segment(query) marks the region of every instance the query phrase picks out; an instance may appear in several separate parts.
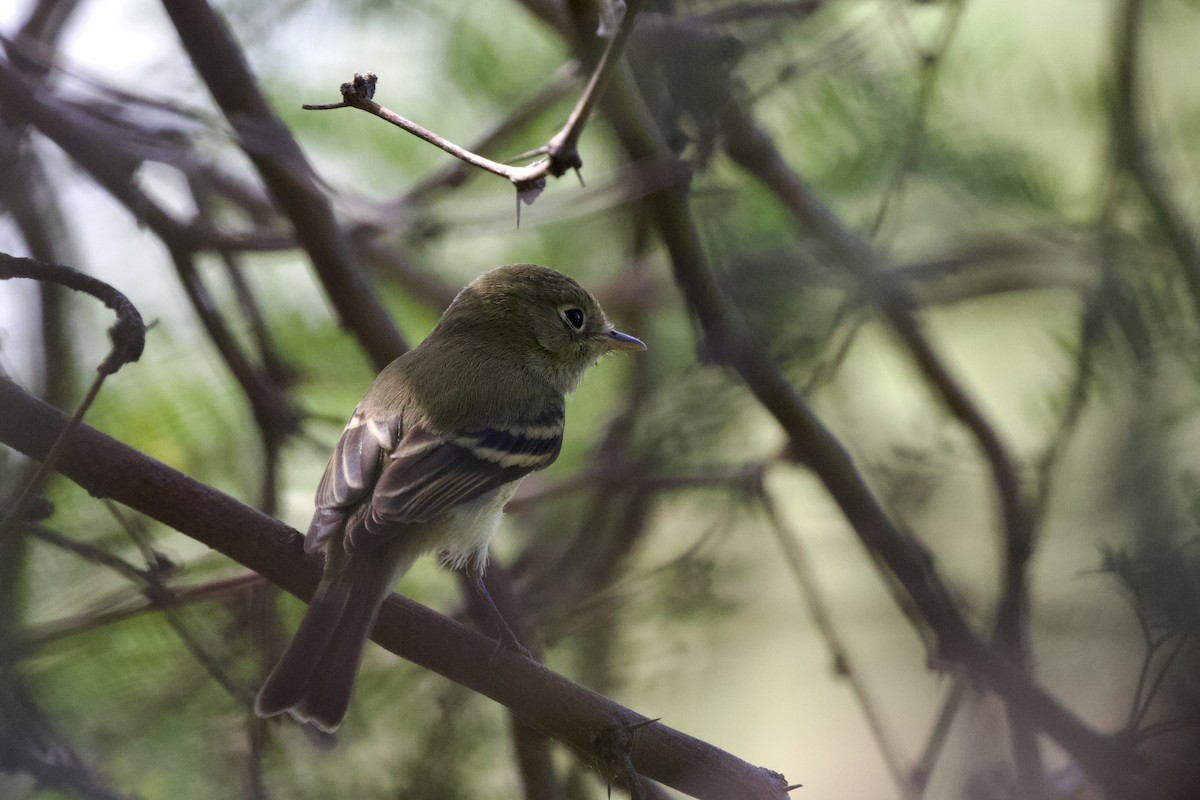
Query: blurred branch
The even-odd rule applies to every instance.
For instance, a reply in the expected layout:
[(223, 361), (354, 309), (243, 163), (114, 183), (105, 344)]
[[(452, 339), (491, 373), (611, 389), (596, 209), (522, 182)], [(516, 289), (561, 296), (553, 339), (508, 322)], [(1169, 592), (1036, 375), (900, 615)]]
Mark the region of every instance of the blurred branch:
[(147, 569), (139, 569), (126, 561), (94, 546), (73, 540), (62, 534), (41, 526), (32, 526), (27, 530), (36, 538), (98, 565), (104, 566), (136, 584), (155, 609), (162, 611), (168, 623), (192, 656), (235, 701), (247, 708), (252, 706), (253, 695), (247, 688), (239, 685), (226, 673), (222, 665), (199, 641), (179, 615), (181, 604), (171, 588), (164, 583), (162, 577), (163, 568), (155, 554), (149, 553)]
[(1141, 124), (1143, 112), (1140, 106), (1139, 80), (1141, 39), (1143, 26), (1144, 0), (1123, 0), (1117, 12), (1114, 34), (1115, 89), (1112, 110), (1112, 130), (1117, 160), (1132, 176), (1153, 212), (1155, 220), (1178, 260), (1196, 312), (1200, 316), (1200, 247), (1195, 230), (1189, 225), (1187, 216), (1171, 196), (1166, 173), (1157, 160)]
[(1057, 473), (1082, 415), (1095, 372), (1095, 357), (1104, 329), (1104, 323), (1112, 295), (1116, 292), (1117, 242), (1113, 216), (1116, 210), (1114, 182), (1110, 179), (1096, 227), (1096, 256), (1100, 265), (1101, 283), (1097, 289), (1085, 295), (1084, 304), (1080, 318), (1073, 379), (1067, 391), (1065, 402), (1056, 427), (1056, 432), (1037, 461), (1038, 486), (1033, 503), (1033, 512), (1036, 519), (1044, 521), (1056, 486)]
[(934, 98), (934, 91), (948, 51), (958, 27), (965, 5), (965, 0), (951, 0), (943, 5), (943, 19), (936, 46), (929, 52), (918, 52), (920, 75), (918, 87), (899, 160), (888, 185), (883, 191), (882, 199), (870, 229), (871, 238), (877, 240), (889, 214), (895, 219), (900, 213), (908, 176), (917, 166), (927, 126), (928, 115)]
[[(272, 381), (282, 386), (294, 376), (294, 370), (283, 358), (276, 345), (253, 288), (245, 278), (244, 269), (236, 251), (218, 248), (218, 254), (235, 291), (236, 300), (247, 323), (265, 372)], [(208, 174), (188, 175), (190, 192), (196, 206), (199, 217), (207, 221), (210, 227), (216, 228), (214, 220), (216, 210), (214, 206), (216, 187)]]
[[(284, 359), (276, 346), (253, 288), (245, 276), (242, 263), (235, 253), (222, 250), (220, 257), (242, 313), (248, 324), (262, 368), (261, 372), (269, 384), (276, 389), (274, 397), (278, 402), (274, 409), (280, 413), (272, 415), (266, 423), (255, 416), (263, 447), (262, 457), (263, 465), (259, 509), (275, 517), (279, 504), (278, 471), (280, 452), (288, 437), (294, 434), (299, 428), (298, 414), (286, 392), (288, 384), (294, 376), (294, 370)], [(192, 181), (192, 192), (201, 215), (211, 215), (208, 194)]]
[(807, 608), (813, 624), (830, 654), (834, 674), (847, 682), (869, 728), (899, 795), (907, 800), (913, 800), (918, 796), (905, 768), (896, 742), (886, 729), (877, 701), (872, 696), (861, 673), (853, 665), (849, 651), (835, 625), (831, 613), (819, 588), (810, 562), (797, 532), (789, 528), (770, 493), (760, 486), (757, 498)]
[(39, 525), (29, 525), (25, 528), (30, 536), (74, 555), (91, 563), (103, 566), (115, 572), (128, 580), (143, 586), (148, 582), (147, 573), (125, 560), (91, 544), (74, 540), (55, 530)]
[[(916, 304), (904, 287), (879, 265), (870, 247), (853, 234), (788, 165), (767, 133), (737, 103), (729, 102), (724, 109), (725, 150), (729, 157), (772, 192), (800, 229), (816, 237), (857, 278), (863, 288), (876, 303), (909, 352), (918, 369), (949, 410), (973, 436), (991, 472), (1002, 511), (1005, 553), (1001, 596), (997, 605), (994, 637), (1012, 663), (1024, 668), (1029, 662), (1027, 565), (1034, 549), (1034, 519), (1022, 492), (1017, 463), (990, 422), (941, 360), (913, 314)], [(1024, 789), (1033, 795), (1041, 794), (1044, 770), (1035, 732), (1027, 725), (1025, 708), (1011, 703), (1008, 708), (1012, 726), (1018, 770)]]
[[(317, 586), (320, 564), (303, 556), (301, 537), (296, 531), (83, 425), (71, 436), (57, 469), (93, 494), (112, 498), (204, 543), (257, 572), (299, 598), (306, 599)], [(495, 649), (495, 643), (404, 597), (393, 594), (383, 606), (372, 637), (385, 648), (509, 707), (525, 722), (579, 751), (596, 757), (597, 741), (609, 730), (636, 724), (644, 717), (572, 683), (536, 663)], [(705, 743), (658, 723), (641, 729), (631, 758), (638, 773), (698, 798), (785, 798), (785, 781), (779, 775), (747, 763)], [(63, 415), (7, 381), (0, 381), (0, 442), (34, 458), (42, 458), (66, 423)]]
[[(0, 181), (1, 202), (11, 213), (32, 258), (47, 263), (80, 263), (73, 244), (73, 234), (66, 222), (57, 194), (43, 166), (42, 159), (31, 145), (24, 126), (6, 124), (0, 136), (0, 173), (8, 176)], [(44, 376), (44, 396), (52, 405), (66, 406), (71, 395), (73, 380), (73, 353), (67, 330), (69, 293), (57, 285), (39, 283), (41, 327)], [(16, 35), (18, 42), (54, 53), (67, 21), (77, 8), (78, 0), (39, 0), (31, 9)], [(44, 80), (48, 68), (47, 63), (29, 59), (19, 59), (19, 66), (31, 80)]]
[(967, 691), (965, 681), (957, 678), (944, 698), (921, 753), (911, 770), (912, 781), (919, 789), (918, 797), (924, 800), (930, 788), (930, 780), (939, 759), (945, 751), (945, 745), (949, 741), (952, 727)]
[[(1145, 659), (1138, 681), (1138, 685), (1130, 715), (1126, 725), (1126, 731), (1135, 731), (1140, 727), (1151, 707), (1161, 685), (1175, 660), (1189, 643), (1188, 633), (1167, 634), (1155, 641), (1148, 641)], [(1147, 686), (1147, 680), (1158, 650), (1174, 638), (1174, 645), (1159, 665), (1157, 673)]]
[(264, 470), (261, 499), (266, 513), (275, 513), (275, 468), (279, 450), (285, 441), (298, 430), (300, 416), (277, 379), (251, 362), (240, 346), (199, 274), (192, 253), (168, 236), (164, 241), (186, 294), (210, 339), (242, 390), (250, 406), (263, 443)]
[(22, 772), (32, 777), (38, 786), (52, 790), (65, 790), (87, 800), (129, 800), (111, 787), (87, 764), (36, 701), (20, 676), (0, 669), (0, 772)]
[(318, 276), (345, 327), (353, 332), (377, 369), (382, 368), (407, 349), (407, 343), (365, 279), (345, 236), (335, 218), (328, 198), (319, 187), (314, 172), (291, 133), (270, 108), (246, 62), (245, 55), (222, 19), (206, 0), (165, 0), (163, 5), (199, 75), (239, 137), (239, 143), (256, 168), (276, 202), (293, 223), (297, 239), (309, 255)]
[[(613, 486), (602, 477), (590, 483), (579, 521), (564, 547), (547, 548), (544, 541), (535, 540), (518, 561), (536, 566), (530, 582), (542, 608), (556, 609), (560, 617), (568, 617), (581, 602), (610, 586), (622, 563), (647, 532), (647, 522), (660, 486), (652, 486), (654, 479), (626, 482), (624, 491), (612, 492)], [(620, 394), (623, 402), (587, 458), (592, 475), (643, 477), (654, 469), (651, 460), (632, 453), (636, 423), (655, 389), (660, 371), (653, 357), (630, 363), (627, 384)], [(583, 657), (584, 668), (592, 672), (589, 685), (604, 687), (610, 685), (610, 649), (615, 631), (615, 621), (609, 612), (593, 618), (590, 634), (582, 644), (593, 652)], [(640, 222), (633, 227), (630, 255), (618, 282), (638, 286), (650, 243), (647, 224)], [(643, 293), (622, 308), (622, 318), (634, 330), (643, 330), (648, 323), (650, 293)]]
[(553, 755), (549, 740), (545, 734), (522, 722), (515, 715), (509, 714), (509, 728), (524, 793), (524, 800), (561, 800), (564, 794), (558, 778), (554, 770)]
[[(262, 235), (256, 232), (249, 237), (225, 237), (215, 233), (203, 213), (192, 223), (180, 222), (134, 185), (133, 178), (137, 163), (132, 156), (121, 155), (120, 149), (107, 147), (109, 138), (75, 126), (76, 121), (60, 107), (35, 94), (33, 87), (17, 75), (8, 73), (0, 62), (0, 96), (7, 94), (15, 103), (11, 106), (28, 124), (35, 125), (67, 152), (136, 217), (144, 221), (164, 243), (171, 255), (189, 298), (212, 340), (246, 395), (256, 421), (264, 434), (266, 454), (276, 453), (282, 440), (296, 429), (296, 415), (277, 385), (247, 361), (222, 319), (216, 305), (207, 294), (194, 268), (194, 253), (203, 247), (213, 247), (223, 254), (238, 250)], [(202, 183), (212, 179), (224, 194), (236, 194), (237, 183), (214, 168), (211, 175), (193, 179)], [(264, 483), (272, 482), (273, 470), (267, 470)], [(272, 247), (291, 242), (273, 242)]]
[(174, 567), (171, 563), (153, 549), (149, 540), (139, 524), (126, 518), (112, 501), (106, 499), (105, 504), (112, 515), (123, 528), (142, 553), (147, 567), (140, 573), (145, 593), (152, 599), (160, 600), (164, 617), (190, 654), (219, 686), (237, 703), (248, 712), (252, 710), (254, 693), (227, 673), (223, 664), (203, 645), (185, 622), (180, 604), (174, 601), (173, 592), (165, 583), (166, 574)]
[[(674, 187), (651, 196), (647, 202), (670, 256), (676, 282), (717, 355), (736, 372), (792, 440), (793, 449), (815, 471), (867, 547), (876, 553), (896, 576), (938, 638), (938, 657), (961, 665), (1015, 707), (1027, 713), (1115, 797), (1136, 797), (1142, 794), (1132, 755), (1079, 720), (1005, 654), (979, 640), (953, 601), (924, 547), (912, 535), (893, 525), (857, 471), (852, 459), (782, 376), (718, 288), (689, 211), (686, 190)], [(749, 171), (767, 182), (803, 226), (816, 230), (860, 277), (867, 278), (874, 256), (822, 205), (788, 168), (764, 134), (738, 115), (726, 129), (728, 151)], [(986, 450), (1006, 508), (1010, 563), (1021, 563), (1028, 544), (1028, 519), (1020, 499), (1014, 468), (994, 434), (938, 361), (916, 327), (901, 293), (881, 292), (880, 303), (913, 354), (915, 360), (957, 415), (966, 419)], [(624, 80), (614, 80), (605, 103), (619, 136), (633, 159), (658, 156), (665, 148), (644, 105)], [(1021, 579), (1019, 569), (1010, 578)]]
[[(161, 134), (154, 150), (144, 152), (127, 140), (139, 142), (152, 136), (151, 132), (94, 118), (82, 112), (69, 101), (44, 91), (5, 61), (0, 60), (0, 112), (5, 120), (32, 126), (62, 149), (137, 220), (151, 228), (160, 237), (170, 234), (193, 250), (224, 249), (239, 251), (275, 251), (295, 246), (291, 238), (272, 231), (227, 234), (193, 222), (179, 220), (136, 185), (136, 172), (143, 161), (155, 157), (168, 164), (187, 159), (187, 154), (180, 155), (181, 144), (164, 145)], [(223, 177), (222, 188), (228, 195), (232, 179), (213, 169), (213, 177)]]
[(827, 0), (783, 0), (779, 2), (753, 2), (735, 3), (697, 14), (694, 19), (710, 24), (729, 24), (761, 19), (790, 18), (802, 19), (812, 15), (824, 8)]
[[(0, 128), (0, 181), (0, 207), (8, 209), (31, 257), (45, 263), (79, 263), (73, 243), (73, 235), (65, 219), (55, 190), (39, 156), (30, 143), (22, 127), (3, 124)], [(69, 314), (69, 291), (56, 284), (38, 282), (44, 400), (62, 408), (70, 402), (74, 383), (72, 343), (67, 331)]]
[(402, 253), (382, 240), (383, 236), (387, 231), (386, 219), (396, 216), (392, 210), (387, 208), (374, 220), (356, 226), (354, 244), (361, 257), (386, 279), (392, 281), (401, 288), (409, 298), (438, 313), (445, 309), (455, 297), (460, 287), (432, 273), (419, 269)]
[(907, 292), (890, 274), (878, 268), (876, 257), (869, 247), (851, 232), (786, 163), (768, 135), (743, 110), (730, 106), (725, 111), (726, 151), (730, 158), (767, 187), (791, 214), (798, 227), (816, 237), (856, 276), (907, 348), (915, 364), (952, 414), (970, 431), (980, 447), (996, 484), (1006, 531), (1005, 608), (997, 616), (1020, 615), (1024, 592), (1024, 568), (1033, 546), (1032, 520), (1023, 500), (1016, 463), (989, 422), (939, 358), (912, 313), (916, 305)]
[[(158, 613), (167, 604), (180, 608), (190, 605), (223, 599), (262, 585), (266, 581), (256, 573), (249, 573), (189, 586), (169, 586), (170, 594), (159, 598), (148, 598), (144, 592), (127, 593), (138, 602), (121, 602), (122, 607), (105, 611), (98, 611), (52, 621), (25, 629), (19, 640), (9, 643), (9, 647), (0, 655), (0, 667), (28, 657), (45, 647), (64, 639), (83, 634), (148, 613)], [(109, 608), (113, 603), (109, 601), (96, 604), (100, 608)]]
[(1137, 732), (1137, 738), (1141, 741), (1191, 728), (1200, 728), (1200, 715), (1193, 715), (1166, 720), (1146, 726)]

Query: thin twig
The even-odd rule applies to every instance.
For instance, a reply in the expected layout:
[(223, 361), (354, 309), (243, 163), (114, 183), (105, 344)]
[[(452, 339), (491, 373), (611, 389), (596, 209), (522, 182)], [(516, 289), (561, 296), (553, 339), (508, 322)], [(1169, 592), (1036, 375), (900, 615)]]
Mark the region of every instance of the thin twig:
[(948, 51), (957, 30), (965, 5), (965, 0), (953, 0), (942, 12), (944, 16), (936, 47), (928, 53), (918, 50), (920, 77), (913, 108), (900, 157), (888, 185), (883, 191), (881, 202), (869, 230), (872, 239), (878, 240), (884, 223), (890, 213), (894, 219), (903, 203), (906, 182), (909, 175), (917, 165), (937, 82)]
[(1137, 732), (1137, 738), (1140, 742), (1155, 737), (1190, 728), (1200, 728), (1200, 715), (1192, 715), (1162, 721), (1146, 726)]
[(911, 771), (912, 779), (919, 789), (918, 797), (924, 799), (930, 786), (930, 779), (949, 739), (950, 732), (967, 690), (965, 681), (960, 679), (955, 681), (942, 702), (925, 744)]
[(509, 180), (516, 189), (519, 203), (531, 204), (545, 188), (547, 176), (560, 177), (569, 170), (580, 170), (583, 162), (578, 152), (579, 139), (635, 25), (638, 3), (630, 3), (624, 19), (616, 34), (610, 38), (579, 99), (562, 127), (537, 152), (546, 157), (524, 167), (514, 167), (494, 161), (456, 144), (413, 121), (409, 120), (373, 100), (378, 77), (375, 73), (355, 73), (352, 80), (341, 85), (342, 102), (326, 104), (306, 104), (301, 107), (307, 110), (330, 110), (344, 108), (355, 108), (376, 116), (414, 135), (472, 166)]
[(917, 797), (894, 739), (886, 729), (876, 701), (872, 696), (863, 676), (853, 665), (848, 648), (844, 644), (816, 580), (813, 569), (799, 535), (787, 525), (770, 493), (762, 490), (757, 498), (795, 582), (801, 593), (813, 623), (832, 658), (836, 677), (846, 681), (857, 702), (887, 769), (901, 797), (911, 799)]
[[(476, 153), (482, 153), (496, 148), (537, 116), (564, 97), (578, 79), (579, 67), (578, 62), (571, 62), (558, 70), (554, 78), (533, 95), (515, 105), (508, 114), (470, 144), (469, 150)], [(394, 207), (416, 206), (427, 201), (435, 191), (460, 185), (469, 172), (469, 164), (460, 161), (450, 163), (416, 183), (390, 205)]]
[(227, 693), (246, 708), (251, 708), (254, 694), (230, 677), (218, 661), (199, 641), (184, 622), (179, 612), (180, 605), (172, 589), (163, 582), (157, 556), (150, 547), (143, 534), (113, 508), (109, 507), (145, 556), (147, 563), (146, 569), (139, 569), (121, 559), (93, 546), (72, 540), (54, 531), (39, 527), (32, 529), (33, 536), (92, 562), (110, 569), (141, 587), (143, 594), (163, 613), (166, 620), (189, 652)]
[[(1189, 637), (1186, 632), (1178, 635), (1175, 646), (1163, 661), (1157, 674), (1147, 690), (1142, 700), (1142, 708), (1132, 717), (1130, 729), (1135, 730), (1142, 722), (1152, 705), (1154, 698), (1173, 663), (1189, 642)], [(1166, 643), (1164, 638), (1159, 644)]]
[(146, 614), (160, 612), (166, 602), (179, 607), (220, 599), (252, 589), (265, 583), (265, 579), (255, 573), (246, 573), (230, 578), (217, 580), (191, 586), (171, 586), (171, 596), (167, 598), (148, 598), (143, 590), (129, 595), (138, 601), (133, 604), (121, 599), (103, 601), (96, 604), (96, 608), (110, 608), (116, 601), (123, 606), (112, 610), (95, 612), (59, 619), (28, 629), (0, 655), (0, 668), (33, 655), (45, 647), (65, 639), (84, 634)]
[(196, 267), (194, 255), (168, 233), (162, 237), (186, 295), (215, 348), (239, 385), (250, 407), (263, 444), (264, 471), (261, 498), (267, 506), (264, 510), (273, 514), (276, 492), (275, 481), (278, 452), (285, 441), (299, 430), (300, 418), (279, 379), (250, 361), (230, 329), (219, 306), (209, 292)]

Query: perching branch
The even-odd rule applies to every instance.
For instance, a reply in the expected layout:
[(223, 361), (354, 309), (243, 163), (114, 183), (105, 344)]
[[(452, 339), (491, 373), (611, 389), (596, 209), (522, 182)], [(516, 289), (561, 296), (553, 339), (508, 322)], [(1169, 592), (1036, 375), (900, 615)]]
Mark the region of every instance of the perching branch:
[[(294, 530), (84, 425), (68, 439), (57, 469), (94, 495), (112, 498), (211, 547), (255, 571), (301, 599), (309, 598), (319, 579), (320, 563), (303, 555), (301, 536)], [(394, 594), (384, 605), (372, 637), (385, 648), (509, 707), (519, 719), (591, 758), (598, 757), (597, 744), (613, 727), (632, 727), (647, 718), (575, 684), (533, 662), (496, 649), (494, 642), (407, 598)], [(706, 743), (659, 723), (639, 729), (630, 757), (636, 772), (697, 798), (785, 798), (786, 781), (780, 775), (752, 765)], [(33, 458), (43, 458), (65, 425), (65, 416), (8, 381), (0, 380), (0, 442)]]

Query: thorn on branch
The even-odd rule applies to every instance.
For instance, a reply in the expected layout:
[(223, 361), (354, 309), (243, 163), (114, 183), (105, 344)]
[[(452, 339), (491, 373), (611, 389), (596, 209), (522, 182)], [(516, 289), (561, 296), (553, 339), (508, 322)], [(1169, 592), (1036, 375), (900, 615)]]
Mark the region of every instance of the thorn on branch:
[(537, 178), (532, 180), (522, 181), (516, 185), (518, 200), (525, 205), (531, 205), (544, 190), (546, 186), (545, 178)]
[(572, 146), (568, 148), (564, 147), (548, 151), (549, 161), (548, 172), (556, 178), (564, 176), (568, 171), (573, 170), (578, 174), (584, 164), (577, 150)]

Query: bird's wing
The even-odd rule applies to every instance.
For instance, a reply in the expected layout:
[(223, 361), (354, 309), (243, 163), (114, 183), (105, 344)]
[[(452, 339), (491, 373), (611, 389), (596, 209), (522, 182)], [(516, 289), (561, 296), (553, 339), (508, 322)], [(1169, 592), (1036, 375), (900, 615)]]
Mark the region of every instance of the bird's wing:
[(395, 449), (398, 436), (399, 418), (373, 419), (365, 415), (360, 404), (347, 424), (326, 468), (316, 495), (316, 510), (305, 539), (305, 551), (312, 552), (320, 548), (325, 542), (341, 533), (348, 513), (370, 495), (382, 471), (386, 455)]
[(347, 533), (347, 548), (353, 551), (367, 549), (389, 538), (401, 525), (431, 521), (450, 509), (550, 465), (558, 456), (562, 444), (563, 418), (560, 408), (556, 414), (528, 423), (513, 423), (442, 433), (419, 427), (406, 430), (397, 446), (388, 457), (373, 491), (361, 525), (354, 525)]
[(306, 550), (314, 551), (331, 539), (344, 537), (344, 546), (351, 551), (367, 550), (391, 538), (406, 524), (427, 522), (452, 508), (552, 464), (560, 452), (563, 432), (563, 410), (561, 405), (533, 420), (442, 433), (420, 424), (405, 427), (399, 419), (372, 420), (358, 408), (345, 429), (325, 471), (316, 498), (317, 507), (305, 542)]

